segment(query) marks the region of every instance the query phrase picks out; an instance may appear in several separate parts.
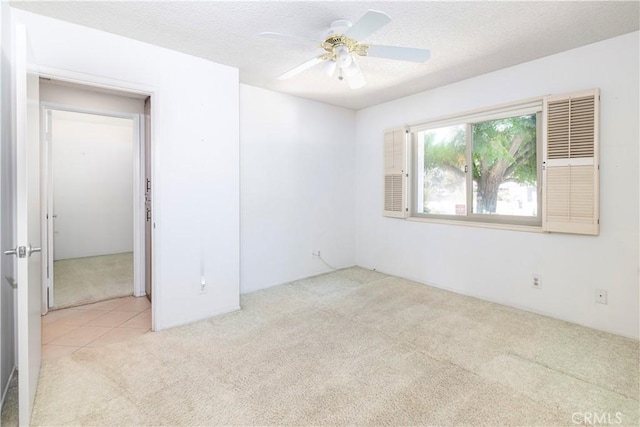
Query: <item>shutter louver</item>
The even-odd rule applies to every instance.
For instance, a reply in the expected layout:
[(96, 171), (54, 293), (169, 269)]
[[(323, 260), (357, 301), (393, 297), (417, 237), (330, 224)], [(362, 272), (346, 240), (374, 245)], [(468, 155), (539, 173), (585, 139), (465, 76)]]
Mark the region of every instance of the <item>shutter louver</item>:
[(594, 157), (595, 134), (594, 133), (595, 122), (594, 118), (595, 100), (593, 96), (589, 97), (577, 98), (571, 100), (570, 134), (571, 138), (570, 153), (570, 158), (590, 157)]
[(406, 193), (406, 166), (407, 162), (406, 157), (406, 133), (404, 129), (394, 129), (384, 133), (384, 205), (383, 212), (384, 216), (400, 218), (405, 218), (407, 214)]
[(385, 211), (402, 212), (402, 174), (394, 174), (392, 175), (385, 175)]
[(548, 159), (563, 159), (569, 157), (569, 100), (555, 103), (549, 105), (548, 112)]
[(549, 97), (545, 99), (545, 125), (543, 212), (543, 227), (544, 231), (599, 235), (599, 191), (598, 144), (599, 90), (595, 90), (569, 95)]

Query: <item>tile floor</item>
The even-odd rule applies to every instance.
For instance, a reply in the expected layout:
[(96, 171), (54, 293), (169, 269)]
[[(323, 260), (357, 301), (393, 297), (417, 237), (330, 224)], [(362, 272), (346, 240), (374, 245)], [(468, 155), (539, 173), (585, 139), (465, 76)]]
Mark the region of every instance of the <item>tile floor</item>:
[(50, 359), (65, 356), (85, 347), (99, 347), (122, 341), (149, 331), (151, 326), (151, 306), (146, 297), (137, 297), (130, 296), (67, 309), (51, 311), (46, 315), (42, 317), (42, 359)]

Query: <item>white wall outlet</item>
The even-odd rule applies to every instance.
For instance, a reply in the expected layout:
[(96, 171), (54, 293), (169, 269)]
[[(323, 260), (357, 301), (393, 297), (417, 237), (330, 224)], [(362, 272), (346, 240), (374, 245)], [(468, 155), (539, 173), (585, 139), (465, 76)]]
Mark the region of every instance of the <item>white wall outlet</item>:
[(312, 256), (314, 257), (318, 257), (322, 256), (320, 254), (320, 250), (314, 250), (316, 251), (312, 251)]
[(532, 274), (532, 285), (530, 285), (534, 288), (539, 289), (541, 288), (541, 276), (538, 274)]
[(595, 302), (598, 303), (603, 304), (607, 304), (607, 291), (602, 289), (596, 289), (595, 292)]
[(198, 293), (200, 294), (204, 294), (207, 293), (207, 286), (206, 281), (204, 277), (201, 277), (200, 286)]

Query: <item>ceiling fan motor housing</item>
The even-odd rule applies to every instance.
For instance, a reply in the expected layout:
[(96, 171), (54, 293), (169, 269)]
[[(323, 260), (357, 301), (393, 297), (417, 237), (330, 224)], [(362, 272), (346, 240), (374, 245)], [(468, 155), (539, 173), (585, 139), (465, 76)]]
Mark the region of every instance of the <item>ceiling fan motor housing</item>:
[(331, 35), (326, 38), (322, 46), (327, 53), (324, 56), (328, 59), (337, 60), (339, 55), (343, 54), (343, 52), (352, 53), (362, 56), (366, 56), (369, 46), (360, 43), (341, 34), (337, 34), (335, 35)]

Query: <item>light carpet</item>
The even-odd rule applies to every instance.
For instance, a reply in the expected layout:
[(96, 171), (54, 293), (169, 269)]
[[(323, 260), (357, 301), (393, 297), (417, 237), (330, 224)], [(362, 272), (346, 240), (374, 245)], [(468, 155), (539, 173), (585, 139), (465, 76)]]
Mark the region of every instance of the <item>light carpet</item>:
[(638, 425), (639, 365), (638, 341), (625, 338), (359, 268), (351, 268), (241, 296), (243, 310), (169, 330), (149, 334), (109, 347), (83, 350), (43, 364), (32, 421), (36, 425), (490, 425), (572, 425), (577, 413), (621, 414), (623, 425)]
[(7, 393), (3, 402), (0, 420), (0, 426), (5, 427), (16, 427), (19, 425), (18, 414), (18, 373), (15, 372), (8, 386)]
[(54, 309), (76, 306), (126, 296), (133, 294), (133, 252), (123, 253), (89, 257), (60, 260), (54, 262)]

